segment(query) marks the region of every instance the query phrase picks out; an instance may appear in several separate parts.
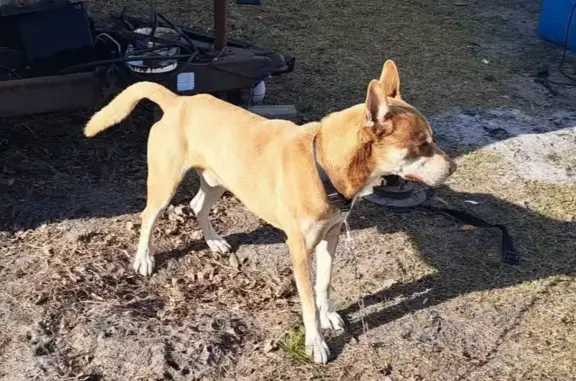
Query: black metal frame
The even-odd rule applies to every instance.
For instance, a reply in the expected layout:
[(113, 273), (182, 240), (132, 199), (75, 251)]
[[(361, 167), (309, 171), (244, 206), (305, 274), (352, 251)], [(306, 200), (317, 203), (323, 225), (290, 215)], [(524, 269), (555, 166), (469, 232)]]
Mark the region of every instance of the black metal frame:
[[(192, 72), (195, 77), (195, 86), (193, 90), (179, 92), (188, 95), (199, 93), (212, 93), (223, 98), (238, 99), (237, 93), (251, 89), (264, 78), (293, 71), (295, 62), (294, 57), (286, 57), (267, 48), (257, 46), (245, 40), (227, 38), (226, 22), (227, 16), (227, 0), (214, 0), (214, 36), (193, 28), (174, 25), (160, 15), (164, 24), (179, 30), (195, 49), (202, 49), (206, 59), (192, 59), (179, 61), (178, 72)], [(176, 75), (149, 75), (141, 76), (129, 71), (124, 65), (116, 65), (122, 73), (101, 62), (101, 65), (78, 65), (55, 75), (0, 81), (0, 117), (7, 117), (90, 107), (102, 102), (107, 95), (113, 95), (130, 83), (145, 79), (161, 83), (175, 91), (178, 91)], [(157, 25), (158, 20), (144, 20), (122, 15), (119, 17), (128, 20), (135, 25)], [(127, 29), (122, 31), (116, 31), (120, 37), (130, 37), (131, 31)]]

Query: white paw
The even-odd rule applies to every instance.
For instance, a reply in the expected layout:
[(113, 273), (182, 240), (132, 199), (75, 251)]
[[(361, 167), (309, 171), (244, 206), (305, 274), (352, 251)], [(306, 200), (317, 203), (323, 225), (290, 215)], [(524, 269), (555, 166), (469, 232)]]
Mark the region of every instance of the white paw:
[(345, 330), (345, 324), (343, 320), (338, 313), (334, 312), (324, 312), (320, 311), (320, 317), (321, 329)]
[(306, 353), (314, 363), (321, 364), (327, 364), (330, 354), (329, 349), (321, 334), (317, 333), (313, 338), (309, 340), (307, 336), (306, 341)]
[(223, 253), (221, 254), (229, 253), (231, 250), (231, 246), (228, 242), (223, 239), (219, 237), (215, 238), (217, 239), (207, 239), (206, 241), (211, 251), (214, 252)]
[(133, 264), (134, 270), (144, 276), (148, 276), (152, 274), (155, 265), (155, 261), (153, 256), (149, 255), (137, 255)]

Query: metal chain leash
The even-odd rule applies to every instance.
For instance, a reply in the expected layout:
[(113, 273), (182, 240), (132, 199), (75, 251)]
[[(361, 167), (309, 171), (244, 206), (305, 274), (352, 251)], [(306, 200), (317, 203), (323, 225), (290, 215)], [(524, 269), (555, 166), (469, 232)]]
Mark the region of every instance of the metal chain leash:
[(355, 243), (351, 235), (349, 226), (346, 218), (344, 219), (345, 233), (345, 245), (348, 257), (347, 262), (348, 263), (352, 262), (357, 289), (357, 302), (360, 321), (362, 325), (362, 329), (368, 346), (371, 350), (371, 354), (370, 359), (375, 371), (379, 371), (380, 368), (377, 364), (377, 360), (380, 360), (380, 357), (373, 342), (372, 341), (369, 332), (369, 326), (366, 320), (366, 309), (364, 301), (364, 292), (360, 278), (358, 261), (355, 255), (354, 256)]

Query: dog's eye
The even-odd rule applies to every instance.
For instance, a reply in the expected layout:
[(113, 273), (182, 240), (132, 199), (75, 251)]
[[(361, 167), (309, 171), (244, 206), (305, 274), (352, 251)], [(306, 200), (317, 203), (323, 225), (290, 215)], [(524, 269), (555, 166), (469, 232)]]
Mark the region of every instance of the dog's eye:
[(430, 143), (426, 141), (422, 143), (418, 146), (419, 157), (420, 156), (432, 156), (433, 154), (433, 145)]
[(416, 142), (408, 149), (407, 156), (408, 159), (415, 159), (423, 157), (431, 157), (434, 153), (434, 148), (433, 144), (426, 141)]

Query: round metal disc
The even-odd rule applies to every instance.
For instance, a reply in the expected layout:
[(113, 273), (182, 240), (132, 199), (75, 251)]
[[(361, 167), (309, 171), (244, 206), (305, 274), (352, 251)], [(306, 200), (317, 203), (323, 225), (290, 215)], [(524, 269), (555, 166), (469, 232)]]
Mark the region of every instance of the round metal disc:
[(377, 204), (388, 207), (396, 211), (406, 211), (413, 207), (421, 204), (426, 201), (426, 191), (420, 184), (412, 182), (408, 182), (395, 186), (391, 187), (384, 186), (380, 188), (378, 193), (374, 193), (364, 196), (364, 199)]

